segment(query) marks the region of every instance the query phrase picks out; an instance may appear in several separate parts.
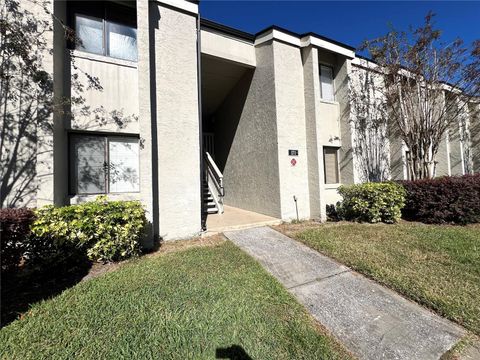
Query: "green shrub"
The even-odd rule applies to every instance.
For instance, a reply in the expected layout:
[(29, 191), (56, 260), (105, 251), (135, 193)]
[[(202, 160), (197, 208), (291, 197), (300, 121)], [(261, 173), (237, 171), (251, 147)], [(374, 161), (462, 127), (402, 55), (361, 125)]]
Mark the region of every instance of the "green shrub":
[(35, 216), (33, 210), (26, 208), (19, 208), (17, 209), (7, 208), (5, 209), (0, 209), (0, 248), (1, 270), (4, 271), (9, 271), (16, 270), (19, 266), (23, 257), (30, 233), (30, 226), (34, 220)]
[(106, 196), (100, 196), (94, 201), (81, 204), (62, 207), (45, 206), (36, 211), (37, 218), (31, 228), (33, 236), (29, 252), (31, 257), (39, 256), (48, 252), (48, 248), (57, 249), (74, 247), (86, 250), (88, 256), (91, 260), (100, 261), (116, 261), (139, 255), (141, 249), (140, 243), (146, 223), (145, 212), (139, 201), (107, 201)]
[(401, 216), (401, 211), (405, 202), (405, 190), (401, 185), (391, 182), (383, 183), (369, 183), (350, 185), (343, 185), (339, 187), (338, 192), (343, 198), (343, 201), (337, 205), (337, 211), (340, 218), (347, 220), (351, 220), (374, 223), (380, 222), (393, 223), (399, 220)]

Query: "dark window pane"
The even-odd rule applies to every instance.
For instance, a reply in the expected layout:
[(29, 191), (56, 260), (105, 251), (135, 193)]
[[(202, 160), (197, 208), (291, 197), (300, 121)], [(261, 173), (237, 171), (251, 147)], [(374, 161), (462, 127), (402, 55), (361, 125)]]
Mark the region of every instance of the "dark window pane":
[(93, 136), (74, 136), (72, 139), (72, 163), (74, 167), (74, 192), (78, 194), (86, 194), (105, 193), (106, 189), (105, 178), (105, 167), (106, 163), (105, 154), (105, 138)]
[(339, 183), (338, 157), (338, 148), (326, 147), (324, 149), (324, 158), (325, 180), (325, 184), (335, 184)]

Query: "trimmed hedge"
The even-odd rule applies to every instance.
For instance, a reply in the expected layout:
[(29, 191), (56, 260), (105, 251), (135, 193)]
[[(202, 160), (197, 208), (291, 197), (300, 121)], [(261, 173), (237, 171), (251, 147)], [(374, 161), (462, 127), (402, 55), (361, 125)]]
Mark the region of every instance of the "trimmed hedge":
[(37, 218), (31, 227), (33, 236), (32, 249), (43, 249), (43, 251), (32, 251), (30, 256), (37, 256), (48, 251), (52, 246), (56, 249), (64, 247), (74, 246), (81, 249), (85, 249), (89, 258), (95, 261), (117, 261), (139, 255), (141, 251), (141, 242), (146, 222), (145, 211), (139, 201), (107, 201), (106, 196), (100, 196), (94, 201), (70, 206), (60, 207), (46, 206), (35, 211)]
[(383, 183), (369, 183), (350, 185), (343, 185), (338, 188), (338, 193), (343, 197), (343, 201), (337, 204), (337, 212), (340, 219), (374, 223), (380, 222), (391, 223), (397, 222), (401, 216), (401, 210), (404, 205), (405, 199), (405, 190), (401, 185), (391, 182), (385, 182)]
[(0, 231), (1, 267), (2, 271), (8, 271), (13, 270), (19, 266), (26, 249), (27, 241), (30, 235), (30, 227), (35, 218), (35, 214), (31, 209), (25, 208), (11, 209), (13, 208), (8, 208), (4, 209), (0, 209)]
[(463, 224), (480, 222), (480, 174), (474, 175), (455, 176), (411, 181), (400, 181), (406, 191), (406, 204), (402, 212), (403, 217), (408, 220), (414, 220), (426, 223), (450, 223)]

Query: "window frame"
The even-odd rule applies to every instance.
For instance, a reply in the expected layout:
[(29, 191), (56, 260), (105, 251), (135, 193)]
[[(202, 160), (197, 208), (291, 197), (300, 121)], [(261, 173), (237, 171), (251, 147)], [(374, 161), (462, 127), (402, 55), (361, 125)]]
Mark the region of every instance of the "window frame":
[[(319, 63), (319, 70), (320, 90), (320, 99), (325, 102), (336, 102), (335, 89), (336, 91), (335, 84), (335, 69), (332, 65), (324, 63)], [(331, 100), (323, 98), (322, 82), (322, 67), (325, 67), (330, 69), (331, 70), (332, 78), (332, 91), (333, 99)]]
[[(70, 131), (68, 134), (67, 147), (68, 145), (68, 190), (69, 196), (92, 196), (114, 194), (131, 194), (140, 193), (140, 152), (138, 156), (138, 169), (139, 175), (138, 190), (136, 191), (120, 192), (110, 192), (110, 155), (109, 151), (110, 143), (110, 139), (114, 138), (131, 139), (137, 140), (140, 150), (140, 138), (138, 134), (126, 133), (125, 134), (100, 132)], [(106, 162), (107, 169), (104, 176), (105, 186), (105, 191), (103, 192), (89, 193), (79, 192), (76, 181), (77, 177), (76, 170), (76, 159), (74, 156), (72, 149), (74, 137), (96, 137), (104, 139), (104, 167)]]
[[(339, 154), (340, 147), (332, 146), (323, 146), (322, 153), (323, 151), (323, 158), (324, 178), (324, 184), (327, 185), (337, 185), (341, 183), (340, 173)], [(327, 182), (327, 169), (325, 160), (326, 150), (335, 150), (336, 164), (335, 162), (336, 178), (337, 182)]]
[[(129, 8), (128, 6), (106, 2), (95, 3), (97, 7), (86, 8), (86, 4), (90, 2), (81, 3), (83, 2), (75, 2), (70, 5), (68, 18), (71, 28), (75, 30), (75, 36), (77, 36), (77, 16), (98, 20), (102, 20), (102, 53), (98, 53), (90, 52), (79, 47), (77, 41), (70, 41), (70, 48), (82, 52), (130, 62), (138, 62), (138, 29), (136, 15), (136, 8), (134, 9), (135, 13), (134, 17), (129, 16)], [(107, 23), (126, 26), (133, 28), (136, 32), (136, 39), (137, 43), (136, 50), (136, 60), (127, 59), (118, 57), (110, 56), (107, 45)]]

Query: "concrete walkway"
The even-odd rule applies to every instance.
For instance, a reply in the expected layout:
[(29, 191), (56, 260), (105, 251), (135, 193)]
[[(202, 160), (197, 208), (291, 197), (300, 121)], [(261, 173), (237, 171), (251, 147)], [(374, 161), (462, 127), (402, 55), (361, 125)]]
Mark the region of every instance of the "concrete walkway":
[(255, 258), (292, 293), (303, 303), (313, 316), (346, 346), (350, 351), (361, 359), (437, 359), (454, 345), (465, 333), (463, 329), (389, 290), (341, 265), (311, 249), (268, 227), (261, 227), (243, 230), (226, 232), (225, 236)]

